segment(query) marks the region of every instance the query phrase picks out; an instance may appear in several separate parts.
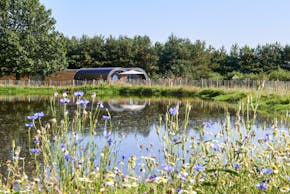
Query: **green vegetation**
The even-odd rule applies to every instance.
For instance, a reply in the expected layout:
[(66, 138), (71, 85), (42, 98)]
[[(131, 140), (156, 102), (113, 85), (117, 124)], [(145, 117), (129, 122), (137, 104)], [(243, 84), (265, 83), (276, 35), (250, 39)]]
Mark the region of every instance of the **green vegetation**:
[(65, 40), (61, 33), (57, 32), (55, 29), (55, 25), (56, 21), (51, 17), (51, 11), (45, 9), (45, 7), (40, 4), (39, 0), (0, 0), (0, 72), (0, 76), (14, 74), (16, 75), (16, 79), (19, 79), (23, 76), (37, 76), (42, 79), (44, 76), (49, 75), (56, 71), (66, 68), (66, 57)]
[(69, 93), (80, 90), (86, 91), (88, 93), (95, 92), (97, 96), (103, 98), (123, 96), (133, 96), (143, 98), (155, 98), (159, 97), (182, 98), (184, 99), (189, 98), (198, 98), (209, 101), (230, 103), (236, 105), (240, 102), (245, 103), (250, 96), (252, 102), (258, 105), (257, 111), (273, 114), (287, 114), (290, 109), (290, 94), (284, 94), (282, 95), (264, 92), (261, 90), (254, 91), (244, 90), (244, 91), (237, 89), (220, 89), (210, 88), (206, 89), (186, 87), (168, 87), (148, 86), (110, 85), (102, 83), (97, 85), (89, 85), (70, 87), (33, 87), (11, 86), (0, 86), (0, 96), (28, 96), (26, 95), (34, 96), (49, 96), (55, 91), (60, 93), (65, 91)]
[(133, 38), (122, 36), (118, 38), (111, 37), (96, 36), (92, 38), (85, 36), (79, 38), (73, 37), (67, 39), (67, 59), (69, 63), (69, 68), (105, 67), (109, 66), (114, 67), (134, 67), (138, 66), (146, 70), (151, 77), (159, 77), (182, 78), (197, 80), (202, 78), (209, 79), (231, 79), (276, 80), (290, 80), (289, 75), (290, 48), (289, 44), (284, 47), (277, 43), (260, 46), (256, 48), (251, 48), (247, 46), (241, 47), (234, 44), (228, 54), (224, 48), (218, 49), (206, 45), (204, 41), (197, 40), (194, 43), (187, 39), (179, 38), (172, 34), (164, 44), (158, 42), (153, 44), (148, 36), (136, 36)]
[(289, 74), (290, 66), (290, 45), (283, 46), (278, 43), (262, 45), (252, 48), (248, 46), (240, 46), (236, 44), (227, 52), (223, 47), (218, 49), (214, 48), (203, 41), (199, 40), (192, 42), (188, 39), (176, 37), (175, 35), (171, 35), (165, 43), (157, 42), (153, 43), (148, 36), (136, 36), (132, 38), (125, 36), (121, 36), (117, 38), (110, 36), (106, 38), (103, 35), (91, 37), (84, 35), (80, 38), (75, 37), (65, 38), (58, 32), (54, 29), (55, 21), (51, 16), (51, 10), (47, 10), (40, 4), (39, 0), (28, 0), (24, 1), (18, 0), (13, 1), (9, 0), (2, 0), (0, 4), (0, 44), (2, 45), (0, 51), (0, 64), (1, 76), (5, 75), (16, 74), (17, 79), (23, 76), (28, 76), (42, 78), (45, 76), (68, 67), (74, 69), (79, 68), (102, 67), (142, 67), (153, 78), (185, 78), (190, 80), (209, 79), (237, 79), (290, 80)]
[[(289, 192), (289, 161), (286, 157), (289, 151), (290, 139), (289, 131), (280, 130), (275, 126), (265, 134), (256, 134), (255, 129), (251, 124), (255, 122), (255, 117), (246, 116), (247, 120), (243, 120), (241, 108), (237, 110), (235, 124), (231, 126), (229, 113), (225, 117), (225, 125), (217, 131), (212, 130), (212, 123), (204, 120), (201, 125), (196, 125), (196, 134), (192, 135), (188, 126), (190, 105), (186, 105), (184, 114), (180, 114), (178, 106), (169, 108), (160, 119), (160, 124), (154, 127), (155, 136), (158, 142), (155, 146), (149, 142), (139, 147), (141, 153), (134, 153), (124, 156), (119, 147), (126, 136), (114, 132), (118, 126), (111, 125), (110, 113), (106, 110), (102, 111), (102, 104), (96, 103), (96, 96), (90, 92), (85, 98), (83, 91), (74, 92), (74, 97), (65, 93), (61, 99), (57, 98), (57, 93), (51, 99), (51, 116), (39, 111), (27, 117), (29, 123), (24, 124), (27, 126), (30, 157), (23, 159), (21, 149), (14, 143), (12, 147), (13, 158), (5, 163), (7, 167), (7, 174), (1, 175), (0, 189), (1, 193), (121, 193), (210, 193), (274, 193)], [(26, 172), (26, 165), (33, 166), (31, 174)], [(51, 118), (49, 124), (42, 121), (44, 116)], [(102, 131), (102, 141), (95, 133)], [(217, 96), (220, 92), (215, 93), (208, 90), (212, 96)], [(146, 144), (150, 145), (147, 151), (143, 151)], [(54, 115), (61, 115), (59, 121)], [(94, 106), (87, 107), (88, 102)], [(246, 107), (251, 107), (249, 103)]]

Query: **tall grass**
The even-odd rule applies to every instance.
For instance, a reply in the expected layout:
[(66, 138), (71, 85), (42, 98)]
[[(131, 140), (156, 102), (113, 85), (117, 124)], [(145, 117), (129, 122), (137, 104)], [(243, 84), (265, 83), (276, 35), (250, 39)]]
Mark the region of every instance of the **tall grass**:
[[(160, 125), (155, 127), (155, 132), (159, 140), (159, 152), (155, 156), (153, 152), (145, 152), (140, 146), (141, 157), (134, 153), (127, 157), (118, 152), (118, 148), (122, 143), (122, 137), (113, 132), (117, 126), (112, 126), (110, 113), (104, 109), (101, 102), (96, 103), (96, 94), (92, 93), (90, 97), (84, 97), (84, 92), (74, 92), (71, 96), (64, 92), (59, 100), (57, 92), (51, 99), (51, 113), (49, 123), (42, 120), (45, 113), (39, 112), (27, 117), (26, 127), (31, 135), (29, 139), (31, 162), (22, 157), (21, 148), (13, 145), (13, 158), (6, 163), (8, 174), (2, 175), (0, 185), (0, 192), (5, 193), (13, 192), (42, 193), (252, 193), (267, 192), (271, 193), (290, 192), (289, 183), (290, 163), (289, 159), (290, 141), (289, 131), (282, 131), (274, 125), (272, 131), (257, 138), (251, 124), (255, 118), (247, 117), (244, 121), (241, 116), (244, 107), (241, 103), (236, 114), (237, 118), (234, 127), (230, 123), (230, 114), (225, 115), (225, 125), (215, 134), (211, 131), (212, 123), (205, 121), (200, 126), (196, 126), (199, 136), (192, 136), (189, 131), (188, 124), (191, 106), (187, 103), (185, 113), (180, 114), (178, 105), (171, 107), (160, 118)], [(249, 97), (245, 113), (256, 107), (251, 105), (252, 101)], [(34, 166), (33, 171), (28, 174), (25, 168), (28, 163)], [(103, 140), (99, 142), (95, 135), (101, 131), (103, 135)], [(99, 121), (105, 125), (98, 125)]]

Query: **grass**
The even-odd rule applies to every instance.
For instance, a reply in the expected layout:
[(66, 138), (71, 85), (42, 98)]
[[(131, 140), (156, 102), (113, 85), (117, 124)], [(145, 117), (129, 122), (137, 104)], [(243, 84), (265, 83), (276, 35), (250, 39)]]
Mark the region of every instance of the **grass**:
[[(0, 192), (5, 193), (131, 193), (262, 193), (278, 193), (290, 191), (289, 175), (290, 171), (288, 157), (290, 146), (290, 138), (289, 131), (279, 130), (275, 125), (271, 131), (257, 137), (251, 126), (255, 119), (248, 116), (246, 122), (242, 118), (242, 105), (237, 111), (235, 125), (230, 126), (230, 115), (226, 114), (224, 127), (214, 135), (211, 130), (212, 123), (205, 121), (199, 126), (195, 126), (200, 135), (196, 136), (189, 135), (188, 123), (191, 106), (187, 103), (185, 113), (180, 115), (178, 106), (171, 107), (160, 118), (160, 124), (154, 128), (160, 143), (158, 156), (140, 149), (142, 156), (138, 159), (135, 153), (125, 158), (117, 151), (123, 137), (117, 137), (114, 130), (119, 126), (112, 126), (110, 113), (102, 108), (102, 104), (96, 102), (96, 94), (88, 92), (84, 97), (82, 91), (72, 94), (64, 93), (59, 101), (56, 95), (51, 98), (51, 115), (39, 112), (28, 117), (27, 129), (29, 136), (28, 140), (30, 148), (31, 160), (27, 161), (21, 154), (21, 148), (13, 144), (12, 159), (3, 164), (7, 166), (7, 174), (3, 175), (0, 184)], [(247, 97), (246, 112), (254, 111), (255, 106), (251, 103), (259, 99)], [(103, 142), (97, 141), (95, 137), (97, 128), (103, 131)], [(219, 92), (206, 91), (202, 94), (213, 97), (219, 96)], [(34, 166), (32, 173), (28, 174), (25, 169), (26, 163)], [(41, 118), (45, 115), (51, 118), (49, 123), (45, 123)], [(61, 115), (60, 119), (56, 120), (56, 115)], [(87, 107), (88, 102), (95, 106)], [(101, 128), (97, 123), (104, 122)], [(71, 109), (72, 105), (76, 109)]]

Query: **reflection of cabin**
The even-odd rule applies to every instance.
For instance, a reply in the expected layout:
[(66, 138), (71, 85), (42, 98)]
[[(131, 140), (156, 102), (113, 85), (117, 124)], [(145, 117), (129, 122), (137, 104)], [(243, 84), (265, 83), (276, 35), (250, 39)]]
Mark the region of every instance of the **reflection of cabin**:
[(75, 80), (95, 80), (114, 81), (118, 81), (137, 80), (149, 80), (148, 76), (145, 71), (141, 68), (131, 68), (111, 67), (107, 67), (105, 68), (84, 68), (77, 71), (74, 77)]
[(121, 99), (117, 100), (111, 100), (104, 103), (105, 107), (106, 107), (111, 111), (115, 112), (130, 111), (140, 111), (146, 107), (148, 103), (147, 101), (141, 101), (130, 99)]

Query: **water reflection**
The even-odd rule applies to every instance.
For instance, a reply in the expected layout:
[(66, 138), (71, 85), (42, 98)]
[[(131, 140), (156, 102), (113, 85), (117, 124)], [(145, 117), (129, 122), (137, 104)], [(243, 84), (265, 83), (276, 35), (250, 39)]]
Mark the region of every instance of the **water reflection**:
[(148, 100), (146, 100), (142, 101), (130, 98), (126, 99), (110, 100), (106, 102), (105, 103), (105, 107), (106, 107), (110, 110), (114, 112), (131, 111), (139, 111), (145, 108), (148, 103)]
[[(143, 146), (149, 148), (151, 144), (158, 145), (159, 142), (155, 132), (156, 127), (164, 120), (164, 116), (169, 107), (180, 105), (180, 118), (184, 118), (185, 110), (185, 101), (173, 99), (149, 99), (143, 100), (137, 99), (128, 98), (124, 99), (114, 99), (104, 102), (104, 106), (109, 109), (112, 119), (112, 123), (114, 127), (114, 135), (118, 136), (122, 135), (126, 137), (120, 145), (120, 150), (123, 150), (124, 154), (128, 156), (141, 150), (137, 147)], [(24, 124), (27, 123), (26, 116), (31, 115), (36, 112), (45, 112), (44, 122), (51, 119), (50, 103), (49, 98), (29, 97), (0, 97), (0, 143), (2, 144), (0, 154), (0, 164), (4, 164), (5, 161), (12, 158), (12, 143), (15, 139), (16, 146), (21, 146), (22, 149), (21, 156), (26, 158), (29, 162), (30, 158), (28, 140), (28, 131)], [(232, 128), (234, 128), (236, 120), (235, 111), (232, 107), (193, 99), (188, 102), (193, 106), (189, 116), (189, 128), (193, 129), (188, 132), (190, 136), (199, 136), (198, 131), (193, 130), (206, 121), (213, 123), (211, 134), (219, 131), (226, 123), (226, 112), (230, 112), (231, 116), (229, 117)], [(267, 130), (271, 130), (273, 124), (273, 118), (269, 117), (259, 117), (251, 123), (253, 129), (257, 131), (258, 136), (265, 134)], [(104, 142), (103, 136), (104, 125), (104, 121), (100, 120), (96, 128), (97, 133), (96, 138), (98, 142)], [(283, 120), (277, 120), (277, 124), (279, 128), (284, 129), (288, 127)], [(241, 121), (244, 125), (248, 124), (245, 113), (241, 113)], [(0, 165), (0, 171), (5, 173), (6, 167)], [(72, 113), (75, 105), (72, 102), (69, 106)], [(56, 104), (60, 109), (62, 106), (58, 101)], [(93, 105), (90, 103), (88, 109)], [(106, 113), (104, 108), (102, 114)], [(154, 151), (158, 152), (158, 148)]]

